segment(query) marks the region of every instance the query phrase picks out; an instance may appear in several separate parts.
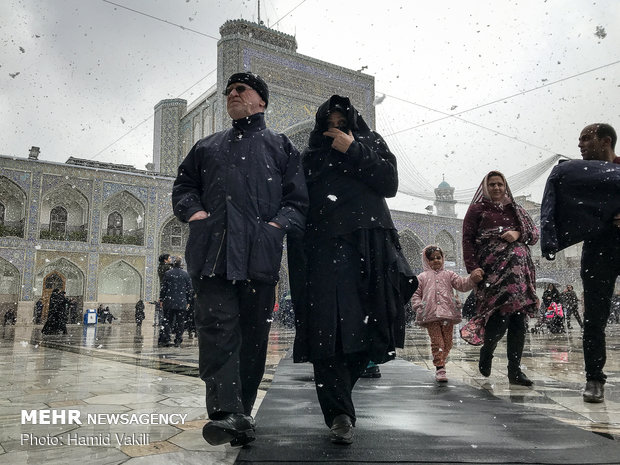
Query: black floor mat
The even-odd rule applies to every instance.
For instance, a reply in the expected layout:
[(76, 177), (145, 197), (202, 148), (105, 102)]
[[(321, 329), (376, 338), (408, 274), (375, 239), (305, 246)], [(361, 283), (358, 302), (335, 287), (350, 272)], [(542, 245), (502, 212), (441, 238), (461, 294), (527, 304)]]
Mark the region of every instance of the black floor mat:
[(620, 446), (617, 442), (544, 416), (536, 411), (500, 400), (484, 390), (452, 382), (442, 386), (434, 382), (430, 372), (405, 361), (397, 360), (381, 366), (383, 376), (379, 379), (361, 379), (356, 386), (353, 396), (357, 414), (354, 444), (350, 446), (332, 445), (318, 404), (310, 364), (294, 364), (290, 358), (284, 358), (278, 367), (275, 377), (257, 414), (257, 440), (240, 451), (236, 464), (418, 463), (535, 464), (563, 464), (620, 463)]

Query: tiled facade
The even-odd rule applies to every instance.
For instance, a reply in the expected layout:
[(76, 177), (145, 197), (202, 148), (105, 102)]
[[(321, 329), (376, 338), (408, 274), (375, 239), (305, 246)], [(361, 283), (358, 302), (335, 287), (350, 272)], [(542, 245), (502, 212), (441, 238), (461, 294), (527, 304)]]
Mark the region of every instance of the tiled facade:
[[(36, 154), (23, 158), (0, 156), (0, 202), (6, 207), (5, 218), (23, 229), (22, 238), (0, 233), (0, 269), (13, 283), (0, 288), (0, 305), (6, 306), (19, 301), (18, 322), (29, 323), (34, 302), (40, 296), (43, 276), (61, 259), (66, 274), (73, 276), (72, 286), (82, 288), (80, 303), (88, 309), (102, 302), (123, 313), (122, 317), (131, 319), (134, 302), (141, 297), (147, 302), (157, 299), (157, 258), (160, 253), (182, 254), (187, 231), (179, 226), (183, 240), (175, 246), (162, 246), (162, 230), (173, 218), (170, 199), (172, 185), (178, 165), (193, 144), (201, 138), (227, 127), (229, 120), (221, 94), (228, 76), (242, 70), (251, 70), (263, 76), (270, 86), (270, 100), (266, 115), (268, 126), (287, 135), (301, 150), (313, 126), (316, 108), (333, 93), (349, 96), (371, 127), (375, 124), (374, 77), (297, 54), (294, 37), (242, 20), (226, 22), (220, 29), (223, 38), (218, 42), (217, 84), (188, 106), (183, 99), (162, 100), (154, 107), (154, 172), (141, 171), (126, 165), (114, 165), (71, 158), (66, 164), (39, 161)], [(392, 212), (405, 253), (417, 272), (421, 271), (420, 253), (425, 244), (438, 243), (446, 250), (448, 263), (457, 271), (462, 271), (461, 221), (453, 217), (400, 212)], [(75, 230), (71, 240), (57, 240), (47, 234), (50, 227), (49, 213), (59, 202), (67, 212), (67, 223)], [(109, 243), (114, 237), (105, 235), (110, 214), (119, 210), (123, 212), (124, 231), (135, 236), (135, 243)], [(129, 295), (113, 294), (104, 279), (114, 279), (111, 266), (133, 283)], [(281, 290), (287, 287), (287, 269), (284, 263)], [(453, 211), (452, 202), (448, 199), (445, 211)]]

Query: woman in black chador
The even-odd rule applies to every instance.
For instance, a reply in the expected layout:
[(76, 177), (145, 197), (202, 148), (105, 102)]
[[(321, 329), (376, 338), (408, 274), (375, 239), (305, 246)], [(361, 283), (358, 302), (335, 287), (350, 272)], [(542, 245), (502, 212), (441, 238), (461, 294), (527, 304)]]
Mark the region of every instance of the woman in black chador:
[(48, 314), (46, 322), (42, 329), (42, 334), (56, 334), (60, 333), (67, 334), (66, 322), (67, 320), (67, 301), (63, 294), (57, 288), (52, 291), (50, 297)]
[(395, 358), (395, 347), (402, 347), (404, 342), (405, 306), (417, 286), (417, 281), (401, 252), (397, 234), (385, 200), (396, 195), (398, 183), (396, 160), (381, 137), (369, 128), (347, 98), (334, 95), (317, 110), (315, 126), (309, 137), (309, 146), (302, 155), (310, 202), (304, 238), (289, 238), (289, 264), (292, 295), (297, 327), (294, 354), (295, 362), (313, 362), (317, 393), (326, 424), (331, 428), (331, 441), (341, 444), (351, 444), (356, 418), (350, 392), (369, 362), (382, 363)]

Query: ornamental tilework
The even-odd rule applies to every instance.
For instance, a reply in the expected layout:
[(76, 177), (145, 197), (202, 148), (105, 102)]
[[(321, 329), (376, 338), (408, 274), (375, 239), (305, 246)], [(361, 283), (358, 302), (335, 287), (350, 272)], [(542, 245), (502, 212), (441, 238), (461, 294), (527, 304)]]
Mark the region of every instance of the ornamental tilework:
[(85, 300), (92, 302), (97, 300), (97, 279), (99, 263), (99, 253), (89, 253), (89, 258), (87, 278), (86, 293), (87, 299)]
[(130, 193), (140, 200), (146, 206), (148, 199), (148, 190), (146, 187), (142, 187), (134, 185), (126, 184), (122, 184), (104, 181), (103, 188), (103, 195), (102, 199), (105, 201), (112, 197), (113, 195), (123, 191), (126, 191)]
[(158, 224), (160, 228), (168, 221), (170, 217), (173, 214), (171, 197), (172, 184), (168, 193), (161, 193), (157, 198), (157, 202), (158, 208), (157, 215)]
[(2, 169), (2, 175), (9, 179), (21, 188), (25, 193), (29, 193), (30, 187), (31, 177), (32, 177), (31, 173), (18, 170)]
[(156, 213), (157, 205), (157, 194), (155, 188), (149, 188), (149, 200), (147, 204), (148, 211), (148, 215), (146, 219), (146, 223), (145, 227), (146, 233), (146, 248), (153, 251), (155, 244), (154, 236), (159, 229), (159, 222), (155, 220), (157, 219)]
[[(337, 92), (348, 95), (352, 99), (371, 127), (374, 127), (374, 78), (330, 65), (297, 55), (278, 53), (277, 51), (271, 52), (248, 47), (243, 49), (243, 66), (245, 70), (251, 70), (264, 76), (270, 85), (299, 92), (299, 97), (307, 99), (310, 95), (316, 103), (321, 103), (332, 94)], [(296, 120), (288, 122), (276, 120), (271, 122), (273, 128), (279, 132), (302, 120)]]
[(91, 225), (90, 229), (91, 245), (95, 248), (99, 243), (99, 235), (101, 218), (102, 196), (102, 192), (103, 180), (99, 179), (94, 181), (94, 185), (91, 205), (92, 205)]
[(39, 209), (41, 197), (39, 193), (41, 184), (41, 173), (35, 172), (33, 175), (31, 195), (26, 196), (30, 202), (29, 208), (27, 211), (28, 220), (27, 221), (28, 226), (27, 231), (27, 238), (30, 242), (34, 242), (38, 236), (38, 232), (39, 226), (38, 222), (39, 214)]
[(23, 270), (24, 266), (24, 249), (8, 248), (0, 248), (0, 257), (16, 267), (19, 271)]
[(35, 269), (34, 265), (36, 256), (36, 251), (35, 247), (27, 247), (25, 251), (24, 270), (22, 280), (21, 299), (26, 301), (33, 300), (33, 291), (34, 285)]
[(42, 185), (41, 190), (42, 196), (60, 186), (65, 185), (73, 189), (77, 189), (84, 197), (88, 198), (92, 189), (93, 181), (89, 179), (83, 179), (66, 176), (56, 176), (44, 175), (42, 179)]

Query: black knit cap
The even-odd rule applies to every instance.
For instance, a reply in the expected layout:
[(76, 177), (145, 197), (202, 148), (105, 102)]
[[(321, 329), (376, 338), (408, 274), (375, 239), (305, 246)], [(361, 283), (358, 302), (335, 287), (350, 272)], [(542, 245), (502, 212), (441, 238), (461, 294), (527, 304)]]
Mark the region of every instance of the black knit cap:
[(269, 93), (268, 87), (265, 81), (258, 75), (254, 73), (248, 72), (234, 73), (228, 80), (226, 88), (235, 83), (243, 83), (248, 85), (257, 92), (264, 102), (266, 107), (268, 105)]

